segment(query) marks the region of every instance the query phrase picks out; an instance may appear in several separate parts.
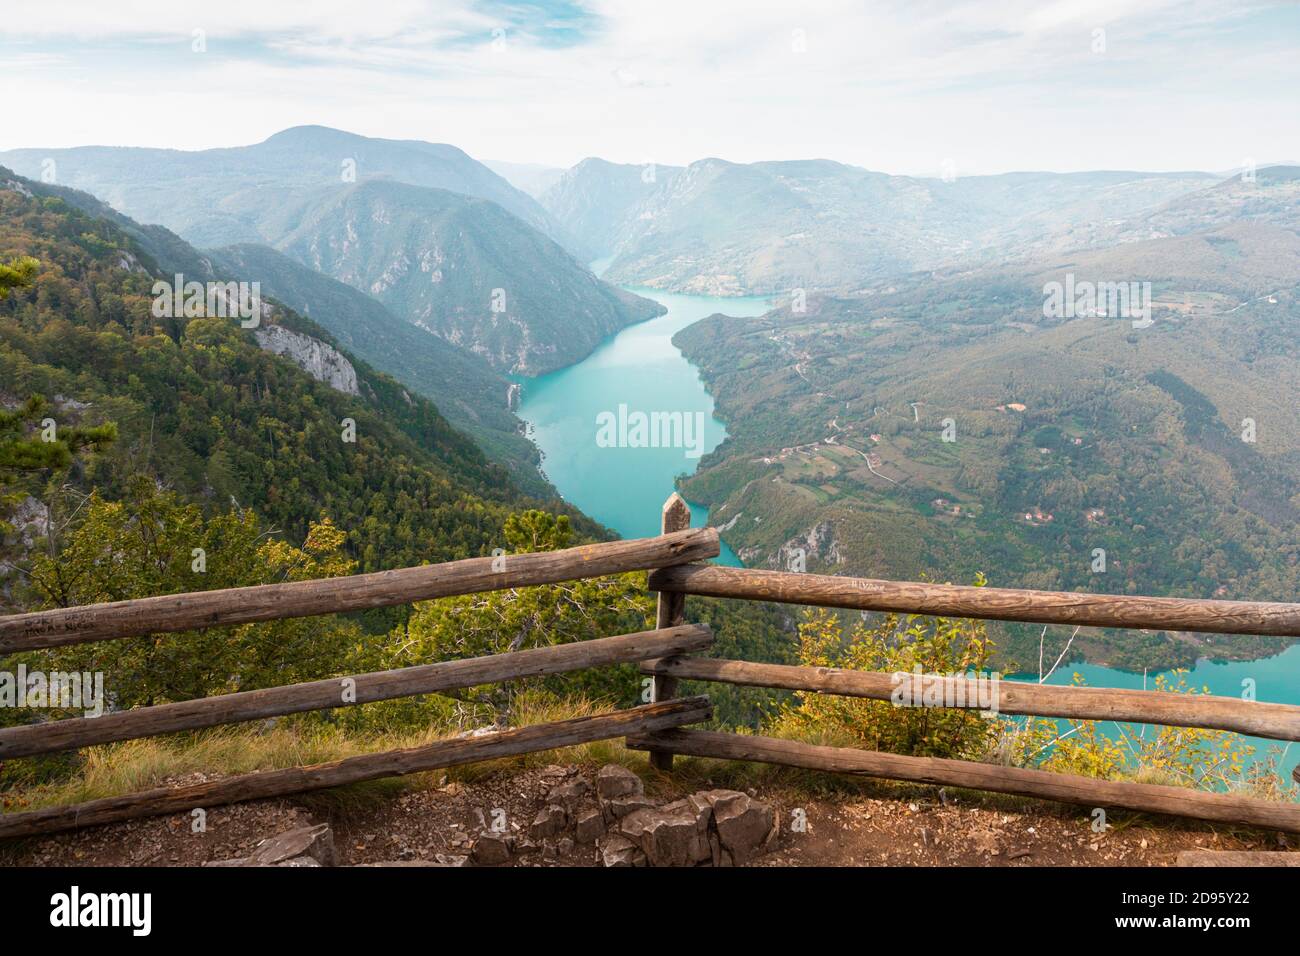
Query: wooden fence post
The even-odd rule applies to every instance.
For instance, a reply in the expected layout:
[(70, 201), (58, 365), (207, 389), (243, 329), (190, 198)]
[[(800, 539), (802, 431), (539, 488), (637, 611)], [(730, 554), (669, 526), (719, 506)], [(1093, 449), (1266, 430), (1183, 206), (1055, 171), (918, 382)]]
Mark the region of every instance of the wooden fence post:
[[(689, 507), (686, 502), (678, 493), (674, 492), (663, 505), (661, 520), (661, 532), (665, 534), (689, 528), (691, 519)], [(670, 627), (684, 620), (685, 595), (677, 592), (660, 592), (658, 596), (656, 626), (660, 628)], [(676, 678), (666, 675), (657, 675), (652, 678), (651, 702), (658, 703), (676, 696), (678, 682)], [(667, 751), (651, 750), (649, 756), (651, 766), (660, 771), (671, 771), (673, 764), (673, 754)]]

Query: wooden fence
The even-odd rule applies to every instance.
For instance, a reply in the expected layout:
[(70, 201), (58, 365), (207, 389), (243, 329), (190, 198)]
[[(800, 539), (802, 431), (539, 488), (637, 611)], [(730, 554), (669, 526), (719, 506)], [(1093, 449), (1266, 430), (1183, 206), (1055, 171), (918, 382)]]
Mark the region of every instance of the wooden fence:
[[(421, 747), (355, 756), (327, 764), (243, 774), (191, 786), (164, 788), (79, 804), (0, 815), (0, 840), (264, 798), (622, 737), (634, 748), (648, 750), (653, 767), (670, 772), (675, 755), (764, 762), (819, 770), (1016, 794), (1084, 805), (1173, 814), (1300, 833), (1300, 805), (1173, 787), (1111, 781), (970, 761), (914, 757), (687, 728), (712, 718), (708, 697), (676, 697), (680, 680), (709, 681), (883, 700), (893, 699), (897, 675), (687, 656), (711, 647), (710, 628), (685, 622), (685, 598), (690, 594), (868, 610), (1002, 620), (1300, 637), (1300, 605), (1119, 596), (950, 586), (718, 567), (696, 563), (720, 553), (716, 529), (689, 529), (689, 508), (674, 494), (664, 506), (661, 535), (652, 538), (595, 544), (553, 552), (486, 558), (333, 579), (165, 596), (0, 617), (0, 654), (136, 636), (405, 604), (421, 600), (646, 570), (658, 596), (656, 629), (568, 644), (235, 693), (81, 718), (50, 721), (0, 729), (0, 760), (201, 728), (631, 662), (652, 678), (652, 702), (612, 713), (434, 742)], [(998, 680), (996, 710), (1008, 714), (1125, 721), (1228, 730), (1285, 741), (1300, 741), (1300, 706), (1164, 692), (1054, 686)], [(988, 708), (987, 688), (970, 677), (925, 676), (943, 690), (941, 706)]]

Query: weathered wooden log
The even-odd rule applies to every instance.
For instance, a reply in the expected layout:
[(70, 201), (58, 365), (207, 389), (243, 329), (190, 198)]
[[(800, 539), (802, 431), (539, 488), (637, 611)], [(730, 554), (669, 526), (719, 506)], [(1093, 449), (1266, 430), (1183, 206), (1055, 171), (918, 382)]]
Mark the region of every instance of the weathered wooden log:
[(1300, 852), (1289, 851), (1231, 851), (1188, 850), (1179, 852), (1176, 858), (1176, 867), (1300, 867)]
[[(667, 534), (689, 528), (691, 519), (689, 507), (680, 494), (674, 493), (665, 501), (661, 516), (661, 534)], [(672, 627), (684, 621), (685, 595), (673, 592), (662, 592), (658, 595), (656, 625), (660, 628)], [(676, 693), (677, 680), (670, 676), (656, 676), (652, 678), (651, 700), (656, 702), (672, 698)], [(649, 755), (649, 762), (655, 769), (666, 772), (672, 769), (673, 757), (671, 753), (652, 751)]]
[(670, 749), (678, 755), (770, 763), (807, 769), (989, 791), (1064, 802), (1088, 807), (1115, 808), (1255, 826), (1300, 834), (1300, 804), (1280, 802), (1166, 786), (1102, 780), (1067, 774), (950, 759), (914, 757), (879, 752), (821, 746), (772, 738), (703, 731), (672, 730), (629, 738), (627, 746), (633, 749)]
[(386, 777), (397, 776), (665, 729), (706, 720), (712, 715), (707, 697), (693, 697), (645, 705), (611, 713), (432, 743), (419, 747), (351, 757), (326, 764), (257, 772), (176, 788), (163, 788), (71, 805), (0, 815), (0, 839), (56, 832), (77, 828), (322, 789)]
[(559, 551), (467, 559), (446, 563), (337, 578), (178, 594), (0, 617), (0, 654), (148, 634), (359, 610), (469, 593), (538, 585), (664, 566), (719, 555), (720, 549), (717, 530), (701, 528), (664, 536), (584, 545)]
[[(1001, 679), (980, 682), (968, 678), (922, 675), (920, 688), (915, 675), (857, 671), (823, 667), (805, 667), (702, 658), (678, 658), (669, 660), (646, 660), (640, 668), (643, 673), (742, 685), (816, 692), (889, 701), (904, 687), (913, 701), (922, 701), (921, 692), (933, 688), (941, 707), (995, 710), (1000, 713), (1066, 718), (1124, 721), (1233, 731), (1271, 739), (1300, 741), (1300, 706), (1248, 701), (1226, 697), (1153, 691), (1046, 685)], [(990, 698), (996, 688), (996, 703)]]
[(1147, 597), (946, 585), (735, 568), (712, 565), (670, 567), (650, 573), (649, 585), (653, 590), (719, 597), (953, 617), (1074, 625), (1300, 637), (1300, 604)]
[(94, 718), (74, 718), (0, 729), (0, 760), (301, 712), (327, 709), (476, 686), (501, 681), (553, 674), (680, 653), (707, 647), (712, 641), (712, 632), (706, 625), (690, 625), (507, 653), (255, 690), (118, 712)]

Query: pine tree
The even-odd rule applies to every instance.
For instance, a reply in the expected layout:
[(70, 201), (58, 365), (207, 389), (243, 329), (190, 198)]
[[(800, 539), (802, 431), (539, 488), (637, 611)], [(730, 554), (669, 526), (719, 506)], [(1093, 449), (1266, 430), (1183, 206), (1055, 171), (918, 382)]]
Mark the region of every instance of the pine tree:
[[(71, 427), (55, 428), (47, 434), (45, 423), (53, 421), (42, 417), (49, 405), (42, 396), (32, 396), (21, 406), (11, 411), (0, 409), (0, 481), (12, 481), (13, 473), (65, 467), (71, 462), (73, 453), (81, 448), (92, 445), (99, 447), (116, 439), (117, 429), (113, 423), (84, 428)], [(29, 437), (28, 429), (37, 428), (42, 432), (36, 437)]]

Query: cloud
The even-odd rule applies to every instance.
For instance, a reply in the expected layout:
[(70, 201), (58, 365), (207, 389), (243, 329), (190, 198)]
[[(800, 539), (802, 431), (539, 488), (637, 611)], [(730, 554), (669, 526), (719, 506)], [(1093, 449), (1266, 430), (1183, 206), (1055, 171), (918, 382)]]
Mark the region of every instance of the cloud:
[[(0, 133), (15, 144), (52, 146), (101, 141), (192, 148), (255, 141), (284, 127), (312, 121), (369, 134), (453, 142), (477, 156), (566, 165), (586, 155), (679, 164), (712, 154), (738, 160), (823, 156), (874, 168), (930, 174), (949, 156), (963, 173), (1026, 168), (1228, 168), (1245, 156), (1300, 155), (1300, 132), (1281, 118), (1293, 114), (1300, 69), (1291, 53), (1300, 15), (1295, 6), (1223, 0), (1076, 0), (980, 2), (810, 0), (781, 6), (732, 0), (592, 0), (588, 3), (395, 2), (391, 3), (137, 0), (117, 4), (8, 0), (0, 58), (33, 57), (0, 75), (0, 93), (39, 98), (43, 108), (23, 112)], [(207, 30), (207, 53), (191, 54), (191, 30)], [(1094, 52), (1096, 30), (1105, 30), (1105, 53)]]
[(6, 0), (4, 20), (0, 21), (0, 36), (25, 37), (69, 37), (81, 39), (125, 38), (176, 35), (188, 36), (195, 28), (230, 37), (265, 36), (291, 32), (333, 36), (357, 40), (389, 36), (426, 22), (462, 23), (472, 16), (472, 6), (454, 1), (430, 3), (422, 0), (387, 0), (383, 3), (359, 3), (354, 0), (290, 0), (273, 4), (262, 0), (200, 0), (116, 0), (112, 4), (94, 0), (62, 0), (58, 4), (40, 0)]

